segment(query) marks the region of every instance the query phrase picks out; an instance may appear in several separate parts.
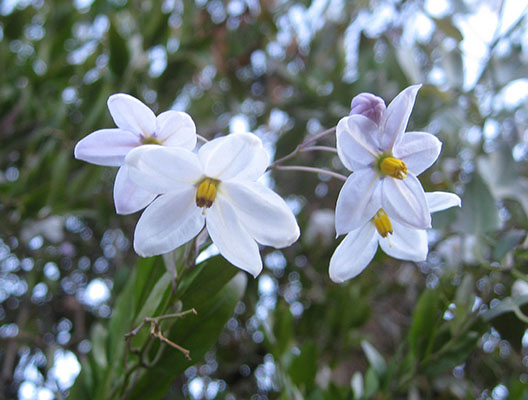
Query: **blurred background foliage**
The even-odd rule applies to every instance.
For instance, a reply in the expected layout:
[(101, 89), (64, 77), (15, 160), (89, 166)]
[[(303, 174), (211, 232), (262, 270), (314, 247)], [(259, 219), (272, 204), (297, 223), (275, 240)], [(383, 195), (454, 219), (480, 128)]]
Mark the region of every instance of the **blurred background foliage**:
[[(365, 399), (369, 398), (528, 399), (528, 257), (526, 239), (528, 203), (527, 161), (528, 157), (528, 26), (525, 0), (315, 0), (311, 1), (267, 0), (2, 0), (0, 12), (0, 398), (57, 399), (66, 397), (83, 364), (83, 370), (71, 398), (94, 398), (104, 379), (122, 379), (121, 360), (106, 357), (124, 346), (123, 334), (167, 297), (169, 285), (161, 259), (139, 260), (130, 246), (137, 216), (116, 216), (111, 195), (115, 170), (91, 165), (73, 159), (73, 145), (95, 129), (115, 127), (105, 104), (110, 93), (125, 92), (138, 97), (158, 113), (171, 108), (189, 112), (200, 134), (208, 138), (246, 129), (259, 135), (275, 159), (286, 154), (308, 137), (333, 126), (348, 113), (352, 96), (367, 90), (389, 101), (401, 90), (412, 83), (423, 83), (408, 128), (435, 133), (444, 143), (439, 161), (420, 178), (427, 190), (453, 190), (463, 198), (463, 209), (436, 213), (430, 233), (430, 252), (426, 262), (415, 264), (392, 259), (379, 252), (364, 274), (340, 286), (328, 280), (328, 261), (336, 245), (332, 214), (342, 182), (301, 172), (273, 171), (267, 182), (288, 201), (298, 218), (302, 233), (300, 241), (286, 250), (262, 249), (266, 268), (257, 279), (247, 278), (247, 288), (234, 267), (215, 256), (199, 266), (184, 284), (183, 305), (208, 304), (211, 315), (184, 318), (171, 333), (196, 356), (190, 363), (175, 349), (165, 349), (156, 370), (146, 369), (130, 398), (255, 399)], [(299, 155), (290, 163), (321, 167), (347, 173), (334, 154), (310, 152)], [(192, 295), (193, 289), (218, 277), (219, 302)], [(320, 144), (335, 145), (335, 138), (327, 137)]]

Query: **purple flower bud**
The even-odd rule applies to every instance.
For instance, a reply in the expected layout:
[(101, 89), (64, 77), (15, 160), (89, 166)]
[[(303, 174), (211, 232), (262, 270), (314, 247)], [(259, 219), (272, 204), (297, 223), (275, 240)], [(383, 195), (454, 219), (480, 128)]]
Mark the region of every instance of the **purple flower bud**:
[(379, 125), (382, 116), (386, 109), (385, 103), (383, 99), (370, 93), (360, 93), (352, 99), (351, 106), (351, 110), (350, 115), (359, 114), (364, 116), (370, 119), (378, 125)]

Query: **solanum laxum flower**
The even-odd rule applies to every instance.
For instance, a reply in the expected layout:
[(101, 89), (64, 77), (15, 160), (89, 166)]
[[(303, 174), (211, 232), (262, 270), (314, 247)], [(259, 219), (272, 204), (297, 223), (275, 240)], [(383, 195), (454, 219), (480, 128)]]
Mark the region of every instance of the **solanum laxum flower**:
[(430, 228), (431, 220), (423, 188), (417, 177), (435, 161), (440, 153), (441, 143), (435, 136), (424, 132), (404, 132), (420, 86), (416, 85), (403, 90), (385, 109), (376, 96), (362, 99), (355, 107), (363, 114), (353, 114), (340, 120), (336, 129), (338, 155), (347, 169), (354, 172), (346, 181), (339, 195), (336, 208), (336, 232), (340, 235), (364, 226), (381, 208), (394, 222), (420, 229)]
[(125, 163), (125, 158), (129, 151), (139, 146), (150, 144), (181, 147), (191, 150), (195, 147), (197, 138), (195, 125), (192, 119), (188, 114), (172, 110), (164, 112), (156, 116), (151, 109), (137, 99), (129, 95), (120, 93), (110, 96), (107, 103), (111, 115), (118, 128), (96, 130), (77, 143), (74, 152), (76, 158), (98, 165), (120, 167), (117, 173), (114, 188), (114, 201), (117, 213), (122, 214), (129, 214), (144, 208), (155, 198), (156, 194), (143, 189), (130, 180), (127, 167)]
[[(428, 251), (427, 230), (411, 228), (390, 219), (383, 209), (378, 209), (373, 218), (357, 229), (350, 231), (336, 249), (330, 261), (329, 273), (332, 280), (339, 283), (353, 278), (362, 272), (373, 258), (379, 245), (386, 254), (398, 259), (418, 262), (426, 259)], [(461, 205), (461, 200), (456, 194), (444, 192), (425, 193), (428, 205), (428, 212), (432, 213), (452, 207)]]
[(262, 266), (258, 243), (279, 248), (288, 246), (299, 238), (299, 229), (293, 214), (283, 199), (273, 191), (257, 181), (264, 173), (269, 163), (269, 157), (258, 137), (249, 133), (238, 133), (215, 139), (203, 145), (196, 154), (186, 149), (155, 146), (144, 146), (131, 151), (126, 158), (131, 177), (136, 184), (151, 192), (160, 194), (144, 211), (136, 227), (134, 238), (134, 248), (140, 256), (151, 256), (168, 252), (186, 243), (198, 234), (205, 225), (212, 240), (224, 257), (233, 264), (255, 276), (260, 273)]

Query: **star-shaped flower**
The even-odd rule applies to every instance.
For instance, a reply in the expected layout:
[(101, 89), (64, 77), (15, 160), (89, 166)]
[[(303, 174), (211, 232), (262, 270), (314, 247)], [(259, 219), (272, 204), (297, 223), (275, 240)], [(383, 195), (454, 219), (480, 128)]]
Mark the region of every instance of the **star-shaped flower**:
[(270, 189), (257, 181), (264, 173), (269, 163), (269, 157), (258, 137), (249, 133), (238, 133), (215, 139), (203, 145), (196, 154), (186, 149), (155, 146), (144, 146), (130, 152), (126, 158), (132, 180), (147, 191), (161, 194), (144, 211), (136, 227), (134, 238), (134, 248), (140, 256), (151, 256), (168, 252), (186, 243), (198, 234), (205, 225), (212, 240), (224, 257), (234, 265), (257, 277), (263, 267), (257, 243), (280, 248), (288, 246), (299, 238), (299, 228), (292, 212), (283, 199)]
[(347, 169), (354, 172), (346, 181), (338, 197), (336, 209), (336, 230), (339, 236), (363, 226), (382, 209), (397, 223), (421, 229), (430, 228), (431, 220), (423, 188), (417, 176), (434, 163), (440, 153), (441, 143), (435, 136), (424, 132), (404, 132), (408, 122), (420, 84), (404, 89), (389, 105), (386, 109), (379, 103), (380, 99), (374, 96), (363, 99), (364, 104), (355, 104), (362, 113), (348, 116), (341, 119), (336, 128), (338, 155)]
[[(386, 254), (398, 259), (418, 262), (425, 260), (428, 252), (427, 234), (426, 230), (411, 228), (395, 221), (391, 221), (383, 209), (379, 209), (373, 218), (362, 226), (349, 232), (336, 249), (330, 261), (329, 275), (332, 280), (339, 283), (353, 278), (362, 272), (373, 258), (379, 245)], [(432, 213), (452, 207), (461, 205), (461, 200), (456, 194), (444, 192), (425, 193), (428, 205), (428, 212)]]
[(139, 187), (129, 179), (128, 168), (125, 164), (125, 158), (129, 151), (139, 146), (147, 144), (181, 147), (192, 151), (196, 144), (196, 130), (194, 122), (188, 114), (171, 110), (162, 113), (156, 117), (152, 110), (139, 100), (129, 95), (120, 93), (110, 96), (107, 103), (111, 115), (118, 128), (96, 130), (77, 143), (74, 150), (75, 158), (99, 165), (120, 167), (117, 173), (114, 188), (114, 203), (118, 214), (129, 214), (140, 210), (147, 206), (157, 195)]

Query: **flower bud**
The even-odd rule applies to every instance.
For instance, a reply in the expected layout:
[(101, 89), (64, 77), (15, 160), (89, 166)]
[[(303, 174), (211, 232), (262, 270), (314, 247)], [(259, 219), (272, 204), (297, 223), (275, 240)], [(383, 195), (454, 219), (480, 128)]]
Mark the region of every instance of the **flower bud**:
[(379, 125), (382, 116), (385, 111), (386, 107), (385, 102), (381, 98), (370, 93), (360, 93), (352, 99), (351, 106), (351, 110), (350, 115), (359, 114), (364, 116), (370, 119), (375, 123)]

